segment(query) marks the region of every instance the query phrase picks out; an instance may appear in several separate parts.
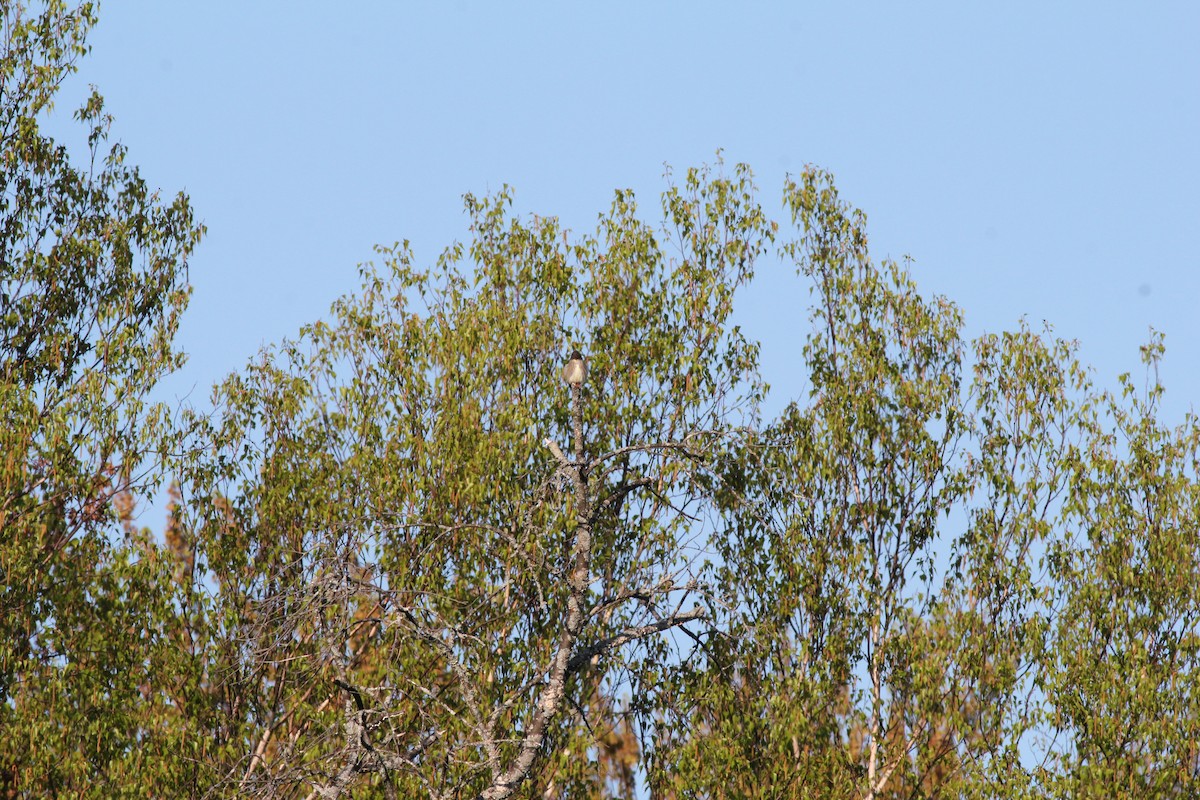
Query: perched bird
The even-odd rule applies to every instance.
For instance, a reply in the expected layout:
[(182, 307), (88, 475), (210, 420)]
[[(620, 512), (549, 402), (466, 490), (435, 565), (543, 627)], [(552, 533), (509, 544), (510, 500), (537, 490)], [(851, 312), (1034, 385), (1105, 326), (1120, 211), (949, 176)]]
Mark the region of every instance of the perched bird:
[(586, 364), (579, 350), (577, 349), (572, 352), (570, 359), (566, 364), (563, 369), (562, 375), (565, 382), (571, 385), (581, 385), (586, 379), (587, 369)]

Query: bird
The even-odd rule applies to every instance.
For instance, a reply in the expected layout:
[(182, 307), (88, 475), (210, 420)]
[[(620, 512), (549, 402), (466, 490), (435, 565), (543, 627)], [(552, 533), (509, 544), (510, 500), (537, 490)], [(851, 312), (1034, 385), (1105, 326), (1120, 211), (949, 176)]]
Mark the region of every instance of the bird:
[(587, 369), (586, 364), (580, 351), (577, 349), (572, 352), (570, 359), (563, 368), (562, 375), (565, 382), (570, 385), (575, 386), (581, 385), (586, 379)]

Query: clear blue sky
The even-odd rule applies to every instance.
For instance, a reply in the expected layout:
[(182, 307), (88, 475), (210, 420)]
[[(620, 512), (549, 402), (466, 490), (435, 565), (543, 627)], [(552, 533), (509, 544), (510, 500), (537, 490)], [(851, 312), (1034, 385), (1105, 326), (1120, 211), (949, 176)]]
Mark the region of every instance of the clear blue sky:
[[(664, 162), (678, 169), (712, 160), (716, 148), (754, 168), (767, 207), (778, 214), (783, 174), (813, 162), (834, 172), (843, 197), (867, 211), (876, 256), (912, 255), (917, 283), (962, 305), (970, 334), (1048, 320), (1065, 337), (1077, 339), (1105, 385), (1123, 370), (1139, 372), (1138, 349), (1152, 324), (1167, 334), (1167, 412), (1175, 419), (1200, 396), (1200, 3), (573, 3), (359, 2), (238, 2), (102, 2), (91, 54), (58, 106), (65, 113), (86, 82), (98, 85), (116, 119), (115, 131), (153, 186), (187, 190), (210, 232), (192, 261), (193, 300), (181, 336), (192, 361), (169, 390), (203, 402), (213, 381), (305, 323), (325, 315), (335, 297), (358, 288), (356, 264), (371, 257), (372, 244), (410, 238), (423, 262), (466, 233), (460, 196), (513, 185), (520, 211), (558, 216), (575, 230), (590, 230), (616, 187), (634, 188), (648, 217), (656, 218)], [(784, 396), (797, 392), (793, 304), (809, 300), (803, 284), (778, 265), (763, 263), (758, 287), (745, 296), (739, 315), (764, 343), (764, 375)]]

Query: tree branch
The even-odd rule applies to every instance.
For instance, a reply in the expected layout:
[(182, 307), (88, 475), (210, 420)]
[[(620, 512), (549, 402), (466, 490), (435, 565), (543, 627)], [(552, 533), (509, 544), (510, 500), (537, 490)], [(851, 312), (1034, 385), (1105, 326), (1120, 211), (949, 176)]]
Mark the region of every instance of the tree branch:
[(568, 661), (568, 674), (575, 673), (594, 657), (605, 655), (612, 650), (626, 644), (707, 616), (706, 611), (701, 607), (697, 606), (690, 611), (679, 613), (646, 625), (628, 628), (621, 632), (580, 650)]

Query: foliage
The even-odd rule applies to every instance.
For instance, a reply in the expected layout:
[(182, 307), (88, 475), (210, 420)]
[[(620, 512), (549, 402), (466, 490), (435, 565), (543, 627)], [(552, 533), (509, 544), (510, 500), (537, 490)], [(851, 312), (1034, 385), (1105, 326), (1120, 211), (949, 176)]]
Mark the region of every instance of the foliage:
[[(552, 218), (525, 224), (508, 215), (509, 195), (467, 201), (473, 244), (449, 248), (432, 271), (416, 271), (404, 244), (383, 251), (386, 272), (365, 268), (363, 295), (335, 303), (332, 323), (317, 323), (217, 391), (221, 414), (195, 434), (216, 444), (205, 457), (182, 464), (202, 564), (222, 586), (209, 612), (224, 621), (218, 635), (241, 659), (229, 669), (248, 677), (253, 713), (245, 721), (241, 787), (311, 782), (323, 771), (333, 783), (347, 756), (341, 740), (342, 704), (364, 698), (366, 735), (398, 792), (484, 792), (529, 750), (527, 737), (551, 702), (540, 689), (560, 657), (576, 718), (558, 714), (544, 734), (558, 752), (535, 783), (575, 795), (588, 790), (587, 752), (619, 725), (613, 689), (618, 640), (636, 641), (692, 618), (682, 604), (696, 589), (690, 558), (694, 474), (704, 469), (721, 423), (759, 395), (750, 343), (724, 327), (734, 290), (771, 231), (741, 170), (731, 179), (693, 170), (667, 197), (667, 234), (678, 242), (680, 256), (669, 258), (622, 193), (594, 235), (570, 244)], [(589, 382), (573, 407), (558, 374), (568, 342), (589, 352)], [(570, 586), (582, 568), (578, 595)], [(565, 630), (574, 646), (561, 649)]]
[(1095, 389), (1068, 343), (1026, 328), (972, 342), (974, 378), (963, 379), (959, 311), (943, 299), (922, 300), (903, 269), (868, 262), (864, 217), (839, 201), (828, 174), (809, 170), (784, 193), (801, 237), (780, 248), (812, 282), (815, 300), (804, 358), (812, 388), (807, 403), (794, 402), (773, 422), (743, 439), (724, 465), (717, 490), (729, 526), (712, 538), (714, 582), (726, 589), (727, 626), (697, 656), (673, 666), (652, 720), (649, 781), (655, 794), (667, 797), (865, 797), (1184, 796), (1195, 791), (1200, 768), (1195, 747), (1200, 538), (1195, 537), (1196, 417), (1170, 430), (1157, 421), (1159, 338), (1143, 351), (1151, 378), (1143, 398), (1124, 375), (1119, 398)]
[[(89, 133), (89, 162), (81, 168), (41, 130), (55, 91), (83, 53), (93, 7), (4, 1), (0, 263), (3, 269), (0, 501), (0, 793), (5, 796), (514, 797), (1185, 797), (1200, 786), (1200, 519), (1200, 422), (1191, 414), (1173, 428), (1159, 418), (1161, 338), (1145, 346), (1146, 388), (1123, 376), (1115, 393), (1098, 389), (1070, 343), (1027, 327), (965, 341), (960, 310), (944, 298), (922, 296), (904, 264), (871, 261), (864, 215), (840, 199), (830, 175), (811, 167), (784, 183), (782, 222), (763, 209), (748, 167), (717, 165), (668, 176), (659, 223), (646, 223), (630, 191), (620, 191), (589, 235), (514, 213), (511, 191), (465, 199), (470, 235), (423, 269), (402, 241), (362, 268), (362, 289), (213, 388), (212, 408), (173, 411), (151, 403), (155, 382), (183, 362), (172, 341), (188, 297), (186, 262), (202, 233), (184, 195), (164, 203), (108, 140), (109, 121), (95, 93), (76, 116)], [(768, 419), (757, 347), (737, 326), (737, 293), (775, 256), (789, 264), (813, 301), (793, 332), (808, 391)], [(133, 525), (136, 499), (171, 478), (172, 508), (161, 537)], [(559, 371), (572, 349), (587, 353), (587, 381), (567, 387)]]
[(156, 742), (159, 716), (170, 703), (168, 686), (156, 676), (172, 671), (163, 624), (172, 611), (162, 563), (147, 536), (128, 525), (114, 537), (115, 499), (149, 488), (161, 475), (158, 459), (167, 411), (147, 402), (157, 380), (183, 363), (171, 343), (187, 299), (186, 262), (201, 233), (184, 195), (163, 203), (126, 161), (124, 147), (107, 143), (110, 122), (95, 91), (75, 116), (88, 132), (89, 161), (81, 166), (40, 130), (54, 93), (85, 50), (84, 35), (95, 19), (90, 4), (71, 9), (55, 1), (33, 9), (6, 1), (2, 4), (4, 42), (0, 62), (0, 400), (4, 422), (0, 429), (0, 723), (7, 744), (0, 752), (0, 784), (40, 796), (91, 792), (120, 796), (130, 776), (147, 771), (148, 754), (137, 745)]

